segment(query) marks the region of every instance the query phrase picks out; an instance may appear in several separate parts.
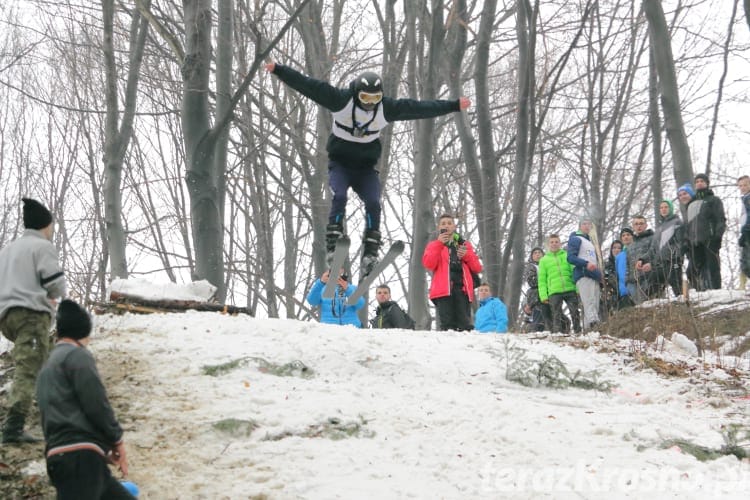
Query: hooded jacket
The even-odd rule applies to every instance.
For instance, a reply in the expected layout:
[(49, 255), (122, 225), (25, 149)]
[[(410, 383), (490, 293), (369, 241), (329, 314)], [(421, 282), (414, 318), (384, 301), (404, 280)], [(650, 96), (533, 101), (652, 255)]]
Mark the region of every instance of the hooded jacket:
[(575, 292), (576, 288), (573, 278), (573, 266), (567, 261), (567, 253), (563, 248), (555, 252), (547, 252), (539, 262), (539, 295), (540, 301), (544, 302), (551, 295), (568, 292)]
[(568, 242), (567, 255), (568, 262), (574, 266), (573, 280), (576, 282), (585, 276), (596, 281), (601, 281), (602, 275), (601, 269), (598, 268), (594, 271), (589, 271), (586, 267), (589, 262), (599, 266), (595, 248), (588, 235), (579, 230), (570, 234)]
[(321, 323), (331, 324), (361, 326), (357, 311), (365, 305), (365, 300), (364, 296), (359, 298), (356, 304), (352, 305), (346, 305), (348, 297), (356, 291), (356, 286), (350, 284), (345, 291), (337, 284), (334, 297), (331, 299), (323, 298), (322, 296), (325, 285), (319, 278), (314, 284), (307, 297), (308, 303), (313, 306), (321, 306)]
[(376, 316), (370, 322), (372, 328), (385, 329), (393, 328), (408, 329), (415, 329), (415, 322), (395, 301), (386, 301), (379, 305), (376, 310)]
[(475, 314), (475, 329), (482, 333), (506, 333), (508, 324), (507, 307), (498, 297), (489, 297), (488, 298), (480, 300), (478, 309)]
[(684, 227), (679, 217), (675, 213), (670, 213), (667, 217), (663, 218), (660, 223), (656, 228), (652, 240), (652, 254), (654, 257), (654, 266), (663, 272), (679, 264), (681, 268), (682, 260), (683, 248), (685, 237)]
[(696, 245), (705, 244), (717, 249), (721, 247), (721, 241), (726, 228), (726, 218), (722, 202), (713, 192), (710, 188), (696, 191), (696, 195), (687, 207), (686, 226), (687, 224), (687, 239), (691, 245)]
[[(276, 63), (273, 73), (285, 84), (332, 112), (334, 116), (333, 128), (326, 147), (330, 159), (337, 161), (346, 166), (353, 166), (359, 168), (369, 168), (374, 166), (381, 156), (382, 146), (379, 138), (381, 130), (391, 122), (436, 117), (460, 110), (459, 100), (432, 100), (422, 101), (411, 99), (396, 99), (384, 96), (379, 104), (370, 112), (356, 105), (355, 81), (351, 82), (347, 88), (336, 88), (326, 82), (306, 76), (289, 67)], [(361, 129), (364, 133), (357, 138), (352, 132), (353, 124)]]
[(654, 267), (654, 250), (652, 246), (652, 242), (654, 234), (653, 230), (649, 228), (642, 232), (634, 236), (633, 243), (627, 247), (627, 261), (626, 282), (631, 283), (642, 282), (648, 273), (636, 270), (636, 264), (639, 260), (644, 264), (649, 263)]

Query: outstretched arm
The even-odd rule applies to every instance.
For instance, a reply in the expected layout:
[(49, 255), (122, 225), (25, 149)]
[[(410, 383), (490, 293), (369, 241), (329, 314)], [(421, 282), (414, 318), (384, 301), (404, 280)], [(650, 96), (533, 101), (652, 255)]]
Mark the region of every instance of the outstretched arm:
[(460, 111), (468, 108), (471, 103), (468, 98), (462, 97), (457, 100), (426, 100), (422, 101), (413, 99), (395, 99), (383, 97), (383, 110), (385, 119), (390, 122), (428, 118), (440, 116), (450, 113)]
[(289, 67), (274, 62), (270, 62), (265, 65), (265, 69), (276, 76), (287, 85), (320, 105), (332, 111), (337, 111), (343, 108), (351, 98), (351, 92), (347, 89), (340, 89), (333, 86), (327, 82), (309, 77)]

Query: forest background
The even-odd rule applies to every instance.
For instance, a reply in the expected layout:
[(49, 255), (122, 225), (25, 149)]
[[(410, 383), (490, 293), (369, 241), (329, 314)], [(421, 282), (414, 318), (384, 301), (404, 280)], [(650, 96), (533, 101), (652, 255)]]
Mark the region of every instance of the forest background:
[[(676, 199), (676, 187), (700, 172), (709, 173), (716, 193), (724, 199), (730, 226), (722, 249), (724, 285), (732, 288), (739, 278), (736, 235), (740, 206), (735, 180), (746, 168), (750, 90), (750, 0), (624, 1), (308, 0), (120, 0), (83, 1), (11, 0), (0, 4), (0, 244), (6, 244), (21, 233), (20, 198), (29, 195), (49, 205), (56, 218), (55, 237), (73, 296), (87, 302), (105, 300), (110, 280), (131, 277), (182, 282), (204, 278), (218, 287), (218, 299), (247, 307), (256, 316), (310, 319), (317, 314), (303, 300), (312, 283), (324, 271), (324, 235), (329, 205), (325, 145), (331, 125), (331, 115), (261, 70), (269, 58), (341, 87), (365, 69), (381, 73), (387, 95), (424, 99), (470, 97), (470, 110), (431, 120), (395, 123), (382, 135), (384, 155), (378, 167), (383, 185), (383, 238), (407, 240), (407, 252), (383, 276), (397, 298), (405, 298), (420, 328), (430, 326), (429, 278), (420, 264), (423, 248), (433, 236), (438, 214), (457, 213), (460, 233), (475, 244), (485, 267), (484, 275), (515, 313), (522, 299), (522, 270), (530, 250), (552, 232), (568, 236), (583, 213), (594, 217), (604, 249), (634, 213), (646, 213), (653, 228), (659, 199)], [(363, 206), (353, 193), (348, 206), (348, 229), (356, 251), (363, 228)], [(355, 277), (358, 258), (351, 259)]]

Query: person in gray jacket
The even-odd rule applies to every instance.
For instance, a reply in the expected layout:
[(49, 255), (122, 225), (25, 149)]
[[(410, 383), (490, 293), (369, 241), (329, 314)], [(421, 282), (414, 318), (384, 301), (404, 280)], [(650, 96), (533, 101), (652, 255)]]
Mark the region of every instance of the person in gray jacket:
[(127, 477), (128, 463), (123, 438), (123, 431), (114, 414), (97, 370), (95, 360), (87, 348), (92, 328), (92, 321), (87, 311), (71, 300), (62, 300), (57, 311), (57, 343), (39, 375), (36, 388), (36, 392), (46, 444), (45, 449), (48, 476), (56, 489), (58, 500), (72, 499), (128, 499), (135, 498), (112, 475), (106, 463), (115, 464)]
[(0, 250), (0, 329), (5, 337), (13, 343), (12, 358), (15, 365), (15, 371), (8, 399), (9, 407), (2, 429), (2, 443), (31, 443), (41, 441), (24, 432), (24, 426), (32, 401), (36, 376), (49, 353), (51, 317), (55, 310), (55, 300), (65, 296), (66, 288), (64, 274), (59, 264), (57, 250), (51, 242), (53, 231), (53, 219), (49, 210), (36, 200), (24, 198), (23, 219), (25, 230), (22, 236)]
[(632, 217), (633, 237), (633, 243), (628, 246), (626, 251), (627, 257), (626, 287), (632, 300), (637, 305), (649, 299), (654, 280), (653, 265), (654, 256), (652, 244), (654, 232), (649, 228), (644, 215), (636, 215)]

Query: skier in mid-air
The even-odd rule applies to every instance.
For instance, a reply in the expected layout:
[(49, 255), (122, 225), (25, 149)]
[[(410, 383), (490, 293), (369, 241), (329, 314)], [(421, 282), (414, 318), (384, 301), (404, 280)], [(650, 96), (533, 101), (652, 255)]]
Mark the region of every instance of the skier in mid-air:
[(332, 112), (333, 118), (333, 127), (327, 143), (329, 176), (329, 183), (333, 196), (326, 233), (327, 263), (330, 267), (337, 239), (344, 235), (344, 221), (348, 188), (351, 187), (364, 203), (366, 216), (361, 267), (361, 276), (368, 275), (377, 262), (379, 249), (382, 243), (380, 229), (381, 207), (381, 185), (376, 165), (381, 155), (380, 131), (391, 122), (435, 117), (467, 109), (471, 104), (469, 98), (461, 97), (456, 100), (432, 100), (396, 99), (384, 96), (381, 78), (374, 72), (365, 72), (360, 75), (345, 88), (337, 88), (326, 82), (308, 77), (284, 65), (271, 62), (265, 65), (267, 71), (273, 73), (284, 83)]

